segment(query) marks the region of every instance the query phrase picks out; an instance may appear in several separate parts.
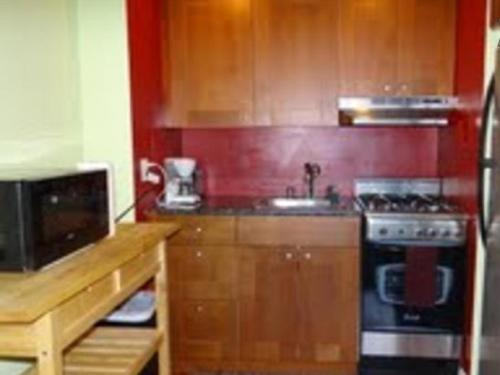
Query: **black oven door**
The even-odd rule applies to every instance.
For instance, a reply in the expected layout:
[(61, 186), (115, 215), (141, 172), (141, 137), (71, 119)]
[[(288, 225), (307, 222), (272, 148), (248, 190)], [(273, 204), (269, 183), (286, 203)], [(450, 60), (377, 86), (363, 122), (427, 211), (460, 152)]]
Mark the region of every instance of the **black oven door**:
[(96, 171), (33, 182), (27, 182), (24, 187), (27, 191), (24, 195), (28, 200), (25, 205), (27, 212), (27, 233), (31, 233), (26, 240), (29, 248), (26, 269), (37, 269), (74, 251), (104, 237), (109, 233), (108, 200), (106, 172), (102, 171)]
[(461, 333), (463, 328), (465, 264), (465, 249), (461, 247), (408, 246), (410, 245), (365, 243), (363, 257), (362, 325), (364, 331), (408, 333)]

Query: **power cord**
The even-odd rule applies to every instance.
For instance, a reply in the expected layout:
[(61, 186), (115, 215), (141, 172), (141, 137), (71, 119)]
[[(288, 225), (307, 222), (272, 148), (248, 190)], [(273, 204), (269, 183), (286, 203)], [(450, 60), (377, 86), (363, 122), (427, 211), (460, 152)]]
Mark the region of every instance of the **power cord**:
[[(153, 187), (144, 192), (128, 207), (119, 214), (115, 219), (115, 223), (118, 223), (132, 210), (142, 201), (157, 189)], [(148, 162), (150, 163), (146, 166), (148, 171), (153, 168), (155, 168), (159, 170), (163, 178), (164, 183), (164, 187), (161, 192), (157, 195), (155, 199), (155, 203), (160, 206), (161, 197), (166, 194), (166, 189), (167, 175), (165, 170), (160, 164), (152, 162)]]
[(117, 224), (131, 211), (141, 202), (152, 193), (157, 189), (153, 187), (144, 192), (128, 207), (119, 214), (115, 219), (115, 223), (117, 223)]

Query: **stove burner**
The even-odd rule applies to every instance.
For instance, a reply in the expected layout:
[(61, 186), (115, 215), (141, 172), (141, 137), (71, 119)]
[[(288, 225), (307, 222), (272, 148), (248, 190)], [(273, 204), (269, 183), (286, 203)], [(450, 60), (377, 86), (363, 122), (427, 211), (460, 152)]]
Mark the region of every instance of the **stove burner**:
[(402, 195), (390, 194), (363, 194), (358, 197), (363, 207), (370, 212), (399, 213), (451, 213), (456, 211), (454, 207), (447, 203), (442, 198), (438, 196), (411, 194)]

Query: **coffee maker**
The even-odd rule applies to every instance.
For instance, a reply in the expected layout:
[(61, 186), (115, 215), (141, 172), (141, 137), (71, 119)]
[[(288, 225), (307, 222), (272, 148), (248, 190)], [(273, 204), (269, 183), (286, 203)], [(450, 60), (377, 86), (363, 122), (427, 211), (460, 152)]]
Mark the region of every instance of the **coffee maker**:
[(165, 166), (167, 177), (165, 189), (166, 200), (165, 201), (167, 208), (186, 209), (195, 209), (200, 205), (201, 199), (197, 189), (196, 172), (196, 160), (189, 158), (167, 158), (165, 161)]

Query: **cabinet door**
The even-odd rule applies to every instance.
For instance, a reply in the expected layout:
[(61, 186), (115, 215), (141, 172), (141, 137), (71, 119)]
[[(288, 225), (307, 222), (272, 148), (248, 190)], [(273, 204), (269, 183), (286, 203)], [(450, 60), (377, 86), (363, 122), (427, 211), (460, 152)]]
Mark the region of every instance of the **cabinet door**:
[(398, 20), (399, 24), (398, 65), (398, 93), (402, 95), (453, 95), (456, 19), (455, 14), (456, 0), (400, 0)]
[(336, 120), (336, 89), (337, 65), (335, 49), (337, 34), (337, 0), (255, 0), (255, 41), (256, 69), (256, 120), (259, 124), (296, 125), (333, 124)]
[(237, 310), (235, 301), (225, 300), (214, 301), (200, 300), (176, 300), (172, 307), (172, 345), (174, 358), (177, 362), (188, 361), (192, 364), (205, 361), (235, 360), (237, 355)]
[(240, 275), (241, 279), (240, 312), (240, 338), (241, 360), (251, 362), (267, 362), (284, 364), (298, 359), (298, 318), (299, 320), (297, 293), (298, 263), (293, 252), (268, 248), (247, 248), (242, 250), (241, 267)]
[(250, 0), (177, 0), (168, 2), (170, 6), (169, 20), (170, 24), (170, 50), (172, 70), (172, 116), (176, 125), (215, 126), (248, 124), (252, 122), (253, 110), (253, 82), (251, 18)]
[(396, 54), (398, 29), (397, 20), (397, 0), (339, 0), (340, 8), (340, 31), (339, 46), (341, 95), (346, 96), (359, 96), (390, 95), (394, 94), (394, 83), (397, 77), (397, 58)]
[(193, 246), (179, 247), (169, 247), (168, 256), (170, 299), (229, 299), (236, 298), (237, 294), (237, 249), (233, 247), (221, 247)]
[(349, 363), (357, 362), (358, 358), (360, 285), (359, 284), (359, 251), (354, 248), (315, 248), (302, 250), (300, 254), (299, 289), (301, 308), (300, 331), (301, 343), (300, 347), (301, 359), (305, 362), (327, 363), (342, 362)]

